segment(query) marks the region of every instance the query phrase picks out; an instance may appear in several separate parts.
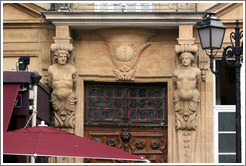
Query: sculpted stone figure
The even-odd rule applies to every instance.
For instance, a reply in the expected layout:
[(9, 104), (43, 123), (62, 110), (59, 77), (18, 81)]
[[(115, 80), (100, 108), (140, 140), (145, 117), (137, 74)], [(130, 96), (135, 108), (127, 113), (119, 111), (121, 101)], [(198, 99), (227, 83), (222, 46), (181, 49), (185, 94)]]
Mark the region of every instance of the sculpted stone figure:
[(173, 101), (175, 106), (176, 120), (176, 130), (195, 130), (197, 125), (196, 122), (197, 111), (200, 101), (200, 94), (197, 88), (200, 81), (201, 76), (201, 72), (199, 68), (194, 64), (195, 57), (189, 52), (183, 52), (179, 57), (182, 63), (174, 70), (173, 76), (174, 86), (175, 88)]
[(74, 128), (75, 112), (76, 98), (75, 94), (76, 74), (76, 68), (72, 65), (67, 63), (68, 60), (70, 55), (68, 51), (66, 50), (56, 50), (54, 54), (55, 56), (55, 61), (56, 63), (48, 67), (48, 82), (51, 87), (53, 90), (51, 96), (51, 101), (53, 105), (54, 111), (54, 126), (60, 128)]

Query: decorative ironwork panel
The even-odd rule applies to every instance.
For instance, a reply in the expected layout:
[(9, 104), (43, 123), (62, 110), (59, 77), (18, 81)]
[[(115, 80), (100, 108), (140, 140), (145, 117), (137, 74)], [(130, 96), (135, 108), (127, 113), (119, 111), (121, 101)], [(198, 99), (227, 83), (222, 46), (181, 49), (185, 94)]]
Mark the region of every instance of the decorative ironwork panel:
[(166, 124), (167, 120), (167, 96), (166, 85), (165, 83), (159, 84), (121, 84), (91, 83), (87, 83), (85, 86), (85, 122), (91, 121), (91, 122), (95, 121), (131, 123), (132, 122), (157, 122)]

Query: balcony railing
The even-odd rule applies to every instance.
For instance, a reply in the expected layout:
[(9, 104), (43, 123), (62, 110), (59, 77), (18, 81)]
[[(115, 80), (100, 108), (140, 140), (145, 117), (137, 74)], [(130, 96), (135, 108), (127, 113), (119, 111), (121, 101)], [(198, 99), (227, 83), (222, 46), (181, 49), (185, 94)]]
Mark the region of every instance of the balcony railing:
[(197, 3), (51, 3), (51, 7), (50, 7), (49, 11), (66, 12), (154, 12), (196, 12), (197, 10)]

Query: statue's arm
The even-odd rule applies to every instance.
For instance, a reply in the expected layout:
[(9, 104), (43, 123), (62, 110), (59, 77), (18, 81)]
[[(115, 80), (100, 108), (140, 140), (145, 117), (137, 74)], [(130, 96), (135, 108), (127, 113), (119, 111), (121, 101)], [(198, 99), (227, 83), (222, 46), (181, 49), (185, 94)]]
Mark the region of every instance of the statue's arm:
[(175, 69), (173, 73), (173, 84), (175, 89), (177, 89), (177, 70)]
[(48, 81), (48, 86), (52, 87), (52, 82), (53, 78), (52, 73), (52, 68), (50, 66), (48, 69), (48, 78), (47, 83)]
[(197, 68), (196, 77), (196, 86), (197, 88), (199, 84), (201, 79), (201, 72), (199, 68)]

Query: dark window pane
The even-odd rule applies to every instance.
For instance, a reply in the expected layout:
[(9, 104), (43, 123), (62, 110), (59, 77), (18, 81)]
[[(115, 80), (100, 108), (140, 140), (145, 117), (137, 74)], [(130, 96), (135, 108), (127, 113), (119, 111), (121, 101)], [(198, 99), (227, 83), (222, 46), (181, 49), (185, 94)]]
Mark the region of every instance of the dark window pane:
[(158, 100), (156, 100), (156, 107), (158, 108), (162, 108), (163, 110), (164, 106), (164, 101), (160, 99)]
[(153, 110), (148, 110), (148, 119), (150, 120), (154, 120), (155, 118), (155, 111)]
[(106, 97), (112, 97), (113, 95), (113, 88), (108, 88), (110, 87), (106, 88)]
[(89, 98), (88, 103), (88, 107), (95, 107), (95, 99), (93, 98)]
[(109, 108), (113, 108), (113, 99), (106, 99), (106, 107)]
[(157, 88), (159, 89), (155, 89), (155, 96), (158, 97), (164, 97), (164, 91), (165, 90), (161, 89)]
[(96, 118), (99, 119), (103, 119), (104, 115), (104, 110), (96, 110)]
[(115, 108), (122, 108), (122, 99), (115, 99)]
[(219, 163), (236, 163), (236, 156), (234, 155), (219, 155)]
[(155, 89), (151, 88), (149, 89), (148, 90), (148, 97), (155, 97)]
[(219, 131), (235, 131), (236, 129), (235, 117), (235, 113), (233, 112), (220, 112), (219, 115)]
[(142, 120), (146, 119), (147, 112), (144, 110), (139, 110), (139, 119)]
[(104, 107), (104, 99), (97, 98), (97, 103), (96, 101), (97, 105), (96, 104), (97, 108), (100, 107)]
[(111, 110), (105, 110), (105, 119), (111, 120), (112, 118), (113, 120), (113, 111)]
[(122, 114), (121, 110), (117, 110), (119, 109), (115, 110), (115, 118), (113, 119), (121, 119), (122, 115)]
[[(223, 69), (220, 74), (216, 77), (216, 104), (219, 105), (235, 105), (235, 70), (234, 65), (231, 65), (226, 63), (223, 68)], [(216, 67), (217, 69), (221, 66), (220, 65), (221, 60), (216, 60)]]
[(236, 139), (235, 134), (219, 134), (219, 152), (235, 152), (236, 148), (235, 150)]
[(132, 99), (131, 101), (130, 99), (130, 108), (137, 108), (137, 100), (136, 99)]
[(148, 102), (148, 108), (155, 108), (155, 103), (154, 99), (149, 99)]
[(164, 118), (164, 110), (158, 110), (157, 113), (157, 120), (163, 120)]
[(96, 94), (97, 88), (94, 88), (92, 87), (88, 89), (89, 93), (88, 91), (89, 96), (96, 96)]
[(115, 88), (115, 96), (118, 97), (122, 97), (122, 90), (123, 92), (122, 88)]
[(146, 89), (139, 89), (139, 97), (146, 97)]
[(131, 88), (130, 91), (130, 97), (137, 97), (137, 89), (135, 89)]
[(104, 88), (103, 87), (99, 87), (97, 91), (97, 96), (101, 96), (100, 97), (104, 96)]
[(94, 118), (95, 114), (95, 110), (91, 109), (88, 109), (87, 112), (87, 118), (90, 119), (94, 119), (95, 117)]
[(132, 119), (136, 120), (137, 118), (137, 111), (135, 110), (130, 110), (130, 119)]
[(139, 100), (139, 108), (146, 108), (146, 100)]

